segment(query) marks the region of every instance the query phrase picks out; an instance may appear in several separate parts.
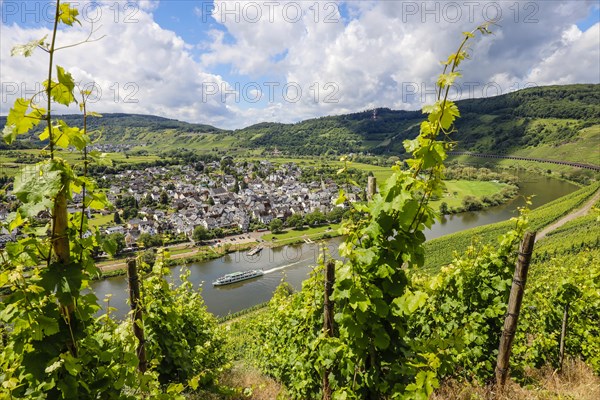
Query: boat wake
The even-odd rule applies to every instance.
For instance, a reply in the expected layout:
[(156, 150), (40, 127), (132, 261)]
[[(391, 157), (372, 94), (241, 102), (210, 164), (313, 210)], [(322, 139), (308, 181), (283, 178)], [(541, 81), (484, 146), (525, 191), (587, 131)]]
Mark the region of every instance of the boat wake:
[(296, 262), (284, 265), (285, 266), (278, 267), (263, 271), (265, 275), (293, 266), (303, 262), (306, 262), (306, 260), (301, 260)]

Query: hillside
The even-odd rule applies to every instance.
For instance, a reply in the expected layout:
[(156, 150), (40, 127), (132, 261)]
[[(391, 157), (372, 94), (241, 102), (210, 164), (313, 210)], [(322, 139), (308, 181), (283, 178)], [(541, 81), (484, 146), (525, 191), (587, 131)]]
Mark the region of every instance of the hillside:
[[(121, 144), (129, 144), (139, 146), (158, 146), (172, 144), (178, 146), (190, 140), (190, 138), (198, 140), (205, 135), (219, 134), (225, 131), (209, 125), (193, 124), (157, 116), (133, 114), (110, 113), (103, 114), (102, 118), (88, 118), (88, 129), (101, 136), (100, 143)], [(18, 144), (25, 147), (38, 147), (42, 145), (37, 138), (43, 127), (42, 123), (33, 131), (32, 135), (19, 138)], [(64, 115), (57, 117), (66, 121), (70, 126), (81, 126), (81, 115)], [(15, 145), (7, 146), (3, 141), (0, 145), (0, 149), (6, 148), (14, 149)], [(6, 122), (6, 116), (0, 116), (0, 126), (4, 126)]]
[[(403, 141), (416, 135), (422, 115), (421, 111), (402, 111), (379, 108), (375, 118), (373, 110), (350, 114), (317, 118), (290, 124), (266, 122), (233, 131), (222, 130), (208, 125), (194, 124), (153, 116), (122, 114), (106, 114), (102, 119), (91, 119), (91, 129), (103, 132), (100, 143), (125, 144), (140, 149), (155, 151), (183, 148), (205, 151), (226, 150), (230, 153), (258, 153), (276, 151), (289, 155), (345, 154), (363, 152), (386, 155), (400, 155), (404, 154)], [(483, 153), (506, 154), (583, 162), (600, 165), (600, 157), (597, 150), (600, 145), (600, 85), (578, 84), (578, 85), (534, 87), (495, 97), (457, 101), (462, 114), (457, 123), (458, 133), (453, 137), (458, 143), (457, 149)], [(31, 137), (25, 146), (39, 146), (40, 142)], [(77, 116), (64, 116), (70, 122), (76, 123)], [(6, 117), (0, 117), (0, 125), (4, 125)]]
[[(457, 101), (462, 116), (457, 123), (458, 132), (453, 138), (458, 141), (458, 149), (484, 153), (516, 153), (533, 156), (548, 155), (558, 155), (568, 160), (581, 161), (583, 156), (591, 163), (600, 164), (597, 154), (594, 161), (592, 151), (600, 146), (600, 85), (570, 85), (532, 88), (490, 98)], [(420, 111), (397, 111), (385, 109), (376, 109), (376, 118), (373, 117), (373, 110), (352, 114), (319, 118), (292, 124), (260, 124), (237, 131), (236, 135), (245, 135), (244, 147), (276, 149), (294, 154), (319, 154), (329, 152), (344, 153), (366, 151), (378, 154), (404, 154), (403, 141), (416, 135), (422, 115)]]

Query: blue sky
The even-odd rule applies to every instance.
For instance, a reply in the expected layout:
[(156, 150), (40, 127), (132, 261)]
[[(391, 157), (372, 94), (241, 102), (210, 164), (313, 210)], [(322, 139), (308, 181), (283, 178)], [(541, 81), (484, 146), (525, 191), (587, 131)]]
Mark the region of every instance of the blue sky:
[[(430, 92), (439, 70), (438, 61), (452, 52), (462, 32), (501, 12), (502, 18), (492, 37), (478, 38), (472, 47), (472, 60), (465, 64), (464, 78), (457, 87), (456, 99), (498, 94), (533, 85), (584, 83), (598, 83), (600, 72), (598, 64), (600, 2), (583, 0), (446, 2), (380, 1), (225, 1), (139, 0), (130, 2), (103, 0), (98, 2), (78, 1), (83, 27), (61, 30), (60, 39), (68, 43), (85, 36), (90, 20), (96, 19), (97, 34), (107, 36), (102, 40), (59, 55), (58, 60), (83, 81), (95, 85), (103, 92), (97, 104), (99, 111), (148, 113), (235, 129), (261, 121), (292, 122), (311, 117), (360, 111), (376, 107), (416, 109), (431, 100)], [(27, 94), (36, 84), (36, 68), (43, 63), (43, 53), (27, 64), (23, 59), (10, 57), (10, 48), (49, 32), (53, 1), (2, 1), (1, 5), (0, 66), (0, 114), (6, 114), (14, 98)]]

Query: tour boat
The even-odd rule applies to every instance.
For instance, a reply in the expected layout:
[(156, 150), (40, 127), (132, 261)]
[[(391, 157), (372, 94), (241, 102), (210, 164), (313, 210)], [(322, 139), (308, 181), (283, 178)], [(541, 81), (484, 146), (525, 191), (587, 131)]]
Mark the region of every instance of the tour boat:
[(230, 273), (218, 278), (214, 283), (213, 281), (213, 286), (218, 286), (230, 284), (261, 276), (264, 274), (263, 270), (249, 270), (245, 271)]

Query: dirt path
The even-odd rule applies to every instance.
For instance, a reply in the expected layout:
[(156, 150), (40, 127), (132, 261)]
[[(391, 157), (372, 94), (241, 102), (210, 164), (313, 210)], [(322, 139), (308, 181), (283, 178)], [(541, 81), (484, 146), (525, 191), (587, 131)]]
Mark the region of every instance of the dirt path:
[(576, 218), (586, 215), (600, 198), (600, 189), (591, 199), (580, 208), (578, 210), (574, 211), (555, 222), (541, 230), (536, 237), (536, 241), (537, 241), (543, 238), (549, 233), (557, 229), (562, 226), (568, 222), (573, 220)]

